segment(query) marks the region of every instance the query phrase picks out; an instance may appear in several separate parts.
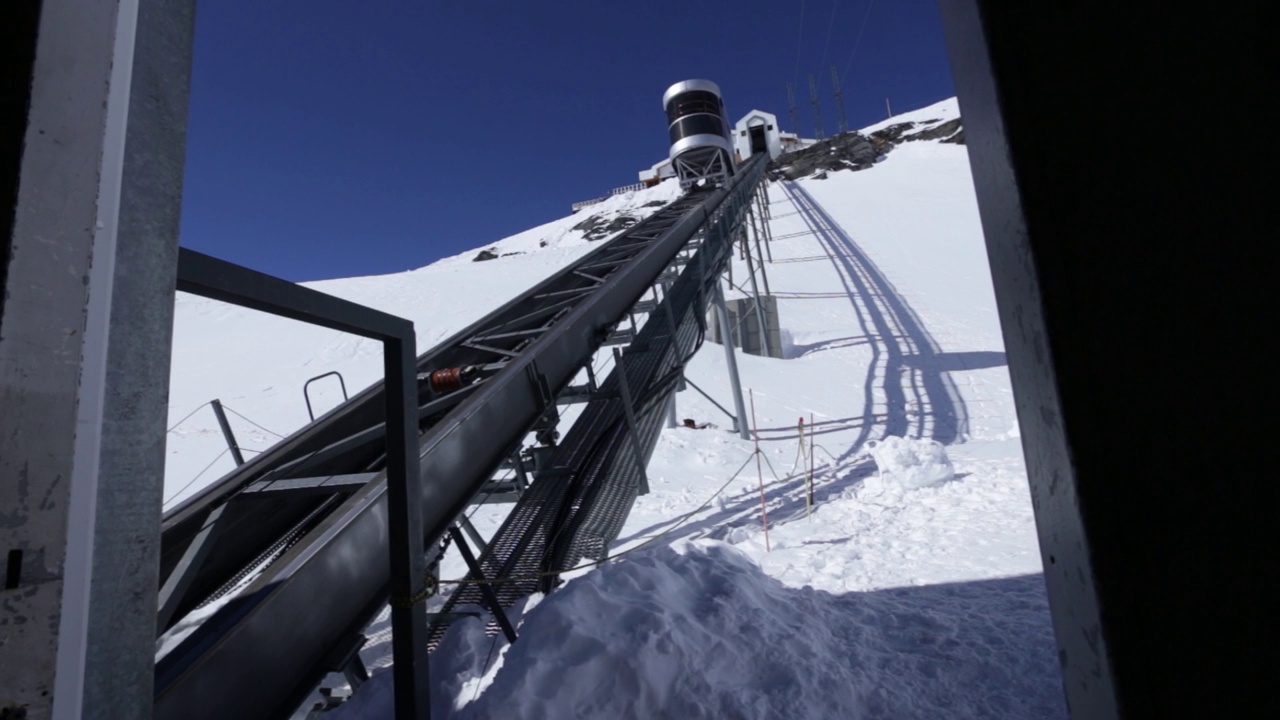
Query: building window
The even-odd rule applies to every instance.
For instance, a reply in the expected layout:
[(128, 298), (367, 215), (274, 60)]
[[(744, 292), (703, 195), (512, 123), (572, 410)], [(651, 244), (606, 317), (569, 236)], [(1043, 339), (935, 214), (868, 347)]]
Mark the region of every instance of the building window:
[(766, 129), (772, 131), (774, 128), (774, 126), (772, 125), (768, 125)]

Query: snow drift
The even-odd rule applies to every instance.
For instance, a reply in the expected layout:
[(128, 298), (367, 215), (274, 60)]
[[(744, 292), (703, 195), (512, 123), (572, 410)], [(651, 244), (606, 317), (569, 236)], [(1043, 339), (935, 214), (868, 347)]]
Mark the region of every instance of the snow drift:
[[(721, 542), (703, 540), (636, 553), (571, 583), (526, 614), (521, 640), (509, 649), (477, 700), (464, 693), (455, 705), (439, 700), (436, 710), (458, 718), (503, 718), (538, 720), (549, 718), (786, 718), (821, 720), (836, 718), (970, 717), (1023, 719), (1062, 716), (1059, 689), (1040, 680), (1057, 669), (1049, 627), (1028, 619), (1029, 611), (1046, 612), (1040, 578), (1023, 576), (985, 582), (836, 595), (809, 587), (790, 588), (768, 576), (744, 553)], [(364, 692), (334, 717), (341, 720), (369, 720), (390, 718), (389, 673), (374, 680), (382, 692)], [(489, 646), (478, 621), (452, 630), (453, 656), (483, 661)], [(475, 675), (447, 665), (432, 670), (439, 687), (477, 690)], [(973, 693), (974, 683), (991, 691)]]

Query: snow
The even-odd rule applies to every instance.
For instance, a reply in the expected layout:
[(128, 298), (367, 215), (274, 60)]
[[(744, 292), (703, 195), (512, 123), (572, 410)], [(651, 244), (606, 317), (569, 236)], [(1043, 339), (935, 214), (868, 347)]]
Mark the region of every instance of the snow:
[[(981, 582), (839, 594), (808, 587), (791, 587), (769, 576), (743, 551), (716, 540), (698, 540), (627, 557), (567, 585), (526, 613), (523, 636), (503, 657), (503, 663), (479, 695), (479, 685), (460, 683), (456, 659), (484, 661), (494, 642), (485, 638), (479, 620), (453, 630), (444, 661), (431, 661), (435, 688), (459, 687), (458, 699), (434, 698), (433, 717), (541, 719), (550, 718), (788, 718), (820, 720), (862, 717), (988, 717), (1039, 718), (1063, 716), (1059, 690), (1042, 679), (1057, 672), (1050, 627), (1034, 618), (1047, 612), (1038, 577), (1025, 576)], [(391, 718), (389, 674), (383, 673), (334, 716), (344, 718)]]
[(953, 97), (929, 106), (890, 117), (885, 120), (863, 128), (860, 132), (864, 135), (901, 123), (909, 122), (922, 124), (919, 129), (927, 129), (935, 125), (961, 117), (957, 98)]
[[(664, 429), (648, 471), (652, 491), (639, 499), (606, 564), (570, 572), (562, 588), (513, 612), (521, 639), (513, 645), (484, 634), (480, 620), (458, 623), (430, 659), (436, 717), (730, 717), (763, 718), (1066, 717), (1013, 399), (965, 148), (933, 142), (903, 143), (872, 169), (769, 186), (773, 262), (765, 264), (787, 342), (786, 359), (737, 356), (761, 452), (731, 431), (732, 421), (696, 392), (680, 393), (677, 414), (714, 427)], [(307, 422), (301, 382), (324, 371), (341, 370), (352, 393), (379, 377), (381, 352), (371, 343), (184, 296), (177, 304), (171, 414), (174, 422), (213, 396), (274, 432), (287, 433)], [(645, 213), (644, 203), (676, 196), (671, 182), (611, 199), (582, 212), (484, 247), (524, 254), (471, 263), (475, 250), (406, 274), (313, 283), (313, 287), (413, 319), (422, 351), (595, 246), (570, 229), (589, 214)], [(390, 630), (386, 612), (371, 628), (363, 656), (375, 675), (348, 703), (325, 716), (339, 720), (390, 719)], [(174, 493), (223, 448), (212, 413), (202, 409), (171, 434), (167, 486)], [(687, 367), (688, 378), (731, 408), (723, 348), (708, 342)], [(883, 122), (953, 119), (959, 111), (953, 99)], [(813, 438), (813, 504), (808, 503), (799, 419)], [(263, 449), (272, 435), (232, 416), (243, 444)], [(471, 517), (483, 534), (495, 530), (507, 508), (486, 505)], [(452, 553), (441, 564), (444, 578), (460, 578), (466, 569)], [(335, 382), (313, 395), (325, 410), (337, 400)], [(183, 495), (231, 467), (225, 457)], [(734, 260), (734, 283), (746, 278), (745, 262)]]
[[(890, 436), (867, 444), (879, 472), (876, 485), (912, 489), (933, 486), (951, 481), (955, 476), (954, 468), (942, 445), (934, 440)], [(863, 484), (869, 486), (873, 483), (868, 481)]]

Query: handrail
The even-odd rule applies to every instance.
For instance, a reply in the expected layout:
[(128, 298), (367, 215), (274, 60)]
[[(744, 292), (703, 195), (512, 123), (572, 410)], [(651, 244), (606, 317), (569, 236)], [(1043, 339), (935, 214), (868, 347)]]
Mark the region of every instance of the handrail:
[(571, 205), (572, 210), (575, 212), (585, 207), (605, 201), (611, 197), (629, 192), (639, 191), (645, 189), (646, 185), (643, 183), (636, 183), (612, 189), (608, 195), (589, 200), (577, 202)]
[(340, 372), (336, 371), (330, 371), (311, 378), (305, 382), (303, 390), (310, 420), (314, 422), (315, 418), (309, 392), (309, 387), (313, 382), (332, 375), (338, 377), (342, 390), (344, 401), (348, 400), (349, 398), (344, 379)]

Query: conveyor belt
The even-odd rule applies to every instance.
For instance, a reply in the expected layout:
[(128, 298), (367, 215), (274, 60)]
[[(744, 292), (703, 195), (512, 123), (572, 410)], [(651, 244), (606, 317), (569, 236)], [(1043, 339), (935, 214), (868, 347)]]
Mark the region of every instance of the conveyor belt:
[[(483, 604), (478, 582), (493, 581), (498, 600), (505, 608), (538, 589), (548, 589), (556, 574), (570, 568), (584, 557), (602, 559), (628, 516), (637, 494), (645, 490), (644, 469), (656, 444), (669, 398), (675, 391), (684, 365), (702, 340), (708, 300), (729, 259), (733, 242), (764, 168), (757, 162), (737, 174), (715, 219), (709, 223), (692, 259), (687, 263), (647, 321), (544, 468), (535, 473), (535, 480), (479, 558), (484, 580), (472, 574), (449, 600), (442, 612), (450, 613), (459, 606)], [(438, 644), (447, 628), (448, 620), (435, 623), (430, 636), (432, 645)], [(634, 418), (628, 418), (623, 395), (631, 398)], [(622, 391), (624, 373), (627, 393)]]
[[(186, 639), (157, 662), (155, 717), (165, 719), (287, 717), (328, 671), (328, 660), (342, 652), (386, 603), (388, 578), (387, 507), (383, 472), (382, 387), (369, 388), (166, 514), (162, 540), (161, 632), (216, 593), (299, 527), (302, 533), (244, 589), (234, 593)], [(419, 358), (423, 518), (428, 544), (437, 541), (527, 435), (555, 418), (555, 400), (677, 254), (720, 208), (730, 193), (722, 189), (688, 194)], [(433, 370), (474, 367), (472, 379), (450, 392), (433, 391), (426, 377)]]

